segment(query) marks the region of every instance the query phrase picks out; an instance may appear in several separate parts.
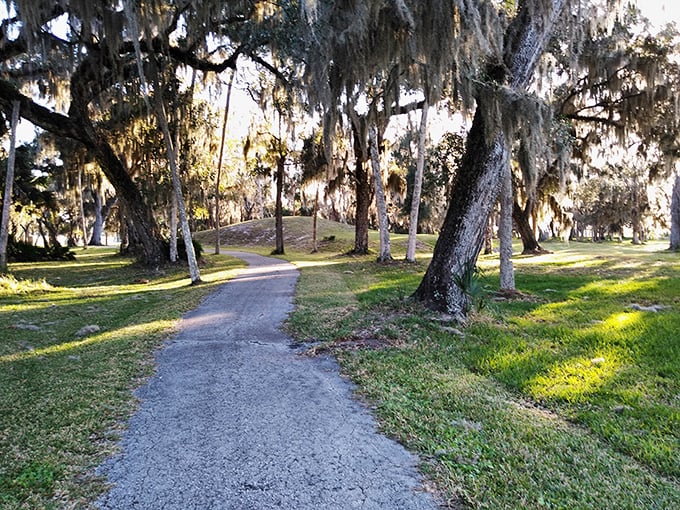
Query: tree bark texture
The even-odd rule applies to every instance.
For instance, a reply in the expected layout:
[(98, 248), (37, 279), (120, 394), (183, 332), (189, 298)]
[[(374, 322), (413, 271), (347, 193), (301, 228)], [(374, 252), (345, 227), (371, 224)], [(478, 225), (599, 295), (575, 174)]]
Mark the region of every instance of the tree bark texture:
[(20, 109), (20, 105), (18, 101), (12, 101), (10, 132), (10, 142), (6, 173), (4, 192), (2, 206), (2, 213), (0, 217), (0, 274), (7, 273), (8, 267), (7, 251), (9, 234), (8, 232), (12, 198), (15, 165), (16, 149), (16, 133), (19, 119)]
[(671, 223), (670, 246), (670, 250), (676, 251), (680, 251), (680, 174), (676, 174), (676, 176), (672, 192), (671, 207)]
[(500, 212), (499, 231), (500, 253), (500, 291), (515, 291), (515, 285), (514, 270), (512, 260), (513, 249), (512, 244), (513, 220), (513, 201), (512, 179), (509, 159), (506, 163), (506, 170), (503, 172), (500, 196)]
[(422, 106), (421, 121), (419, 129), (418, 152), (412, 197), (409, 224), (408, 240), (407, 244), (406, 259), (409, 262), (415, 262), (417, 234), (418, 228), (419, 209), (421, 198), (423, 176), (424, 172), (425, 152), (425, 147), (427, 127), (427, 118), (429, 106), (426, 100)]
[(93, 197), (95, 218), (92, 227), (92, 232), (88, 244), (92, 246), (102, 246), (101, 238), (103, 234), (104, 219), (102, 211), (103, 207), (100, 187), (97, 187), (92, 190)]
[(177, 262), (178, 256), (178, 248), (177, 244), (178, 240), (177, 236), (178, 218), (178, 203), (176, 194), (173, 191), (171, 199), (171, 204), (169, 213), (170, 217), (169, 225), (170, 223), (169, 257), (171, 262)]
[(392, 260), (390, 236), (386, 202), (378, 151), (378, 140), (377, 129), (374, 125), (369, 127), (369, 140), (371, 161), (378, 217), (380, 242), (378, 261), (383, 262)]
[(504, 164), (509, 156), (508, 146), (503, 135), (499, 132), (491, 142), (486, 139), (485, 115), (479, 105), (467, 141), (466, 152), (456, 177), (450, 203), (442, 230), (435, 246), (433, 257), (424, 277), (415, 293), (415, 297), (434, 309), (450, 313), (461, 320), (468, 312), (472, 304), (469, 295), (460, 283), (473, 269), (483, 242), (486, 223), (498, 195), (500, 180)]
[(283, 221), (282, 194), (283, 196), (283, 183), (285, 171), (285, 158), (281, 153), (277, 158), (276, 181), (276, 193), (275, 216), (275, 249), (272, 254), (284, 255)]
[[(465, 277), (473, 270), (482, 245), (487, 219), (498, 195), (501, 178), (510, 152), (507, 141), (497, 122), (491, 123), (490, 113), (483, 97), (479, 97), (477, 108), (466, 146), (466, 152), (455, 181), (450, 203), (442, 230), (435, 247), (432, 260), (414, 296), (434, 309), (445, 311), (463, 320), (471, 307), (471, 298), (464, 287)], [(508, 28), (505, 40), (505, 67), (508, 74), (505, 81), (512, 89), (523, 91), (529, 85), (539, 58), (543, 52), (554, 25), (567, 0), (552, 0), (543, 4), (547, 17), (531, 15), (528, 8), (523, 6)]]

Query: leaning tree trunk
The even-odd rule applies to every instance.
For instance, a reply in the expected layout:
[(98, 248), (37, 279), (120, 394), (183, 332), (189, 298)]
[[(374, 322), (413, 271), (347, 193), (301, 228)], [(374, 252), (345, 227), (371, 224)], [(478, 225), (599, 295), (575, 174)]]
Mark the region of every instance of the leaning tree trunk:
[(380, 250), (378, 258), (378, 262), (386, 262), (392, 260), (391, 249), (389, 226), (386, 203), (378, 152), (378, 141), (377, 130), (375, 126), (370, 126), (369, 131), (369, 138), (370, 152), (378, 215), (380, 242)]
[(424, 172), (425, 148), (427, 125), (427, 116), (429, 107), (426, 99), (422, 108), (421, 121), (419, 129), (418, 152), (412, 197), (409, 225), (408, 239), (406, 255), (407, 262), (415, 262), (417, 233), (418, 227), (419, 209), (421, 197), (423, 176)]
[(172, 193), (169, 215), (170, 213), (170, 218), (169, 225), (170, 223), (169, 254), (169, 258), (172, 263), (177, 262), (178, 257), (177, 234), (178, 212), (178, 203), (176, 193)]
[[(456, 178), (445, 221), (434, 251), (432, 260), (414, 296), (432, 308), (450, 313), (459, 319), (464, 319), (471, 306), (471, 297), (467, 286), (481, 248), (487, 219), (497, 197), (501, 179), (509, 153), (507, 141), (500, 127), (500, 123), (491, 119), (492, 111), (484, 97), (480, 96), (466, 147), (466, 152)], [(539, 58), (543, 52), (553, 28), (567, 0), (551, 0), (540, 5), (546, 10), (545, 17), (523, 6), (508, 28), (505, 40), (506, 47), (505, 67), (510, 88), (523, 91), (529, 85)]]
[(512, 260), (513, 249), (512, 244), (513, 218), (512, 219), (513, 201), (512, 179), (509, 159), (506, 163), (506, 170), (503, 172), (500, 196), (500, 219), (498, 232), (500, 245), (500, 291), (515, 291), (515, 285), (514, 270)]
[(16, 132), (19, 119), (20, 105), (19, 101), (12, 101), (12, 107), (11, 120), (10, 143), (7, 165), (5, 184), (2, 208), (2, 213), (0, 219), (0, 274), (7, 273), (8, 267), (7, 251), (8, 241), (9, 219), (10, 215), (15, 166), (16, 146)]
[(52, 133), (81, 142), (92, 154), (109, 181), (115, 189), (118, 197), (125, 207), (130, 227), (133, 231), (130, 236), (139, 244), (130, 247), (141, 263), (151, 266), (157, 266), (166, 260), (162, 245), (162, 238), (151, 209), (139, 189), (130, 176), (122, 162), (102, 133), (94, 128), (89, 116), (87, 102), (88, 91), (84, 90), (89, 82), (85, 76), (98, 73), (92, 63), (86, 60), (78, 69), (71, 81), (71, 104), (67, 115), (55, 113), (40, 105), (23, 95), (11, 84), (4, 80), (0, 80), (0, 104), (7, 107), (15, 100), (21, 102), (21, 116), (37, 126)]
[(671, 223), (670, 250), (676, 251), (680, 251), (680, 173), (676, 175), (672, 193), (671, 208)]
[(471, 297), (465, 284), (472, 274), (483, 240), (486, 222), (498, 195), (501, 174), (510, 153), (503, 133), (498, 133), (492, 140), (488, 140), (486, 131), (487, 113), (483, 111), (483, 105), (479, 104), (468, 136), (465, 155), (458, 171), (444, 224), (435, 247), (432, 260), (414, 296), (432, 308), (453, 314), (458, 319), (464, 319), (472, 305)]
[(173, 185), (174, 193), (177, 199), (178, 209), (181, 228), (189, 267), (191, 283), (196, 284), (201, 283), (200, 272), (198, 265), (195, 251), (193, 246), (192, 237), (188, 222), (185, 204), (183, 198), (182, 189), (177, 166), (177, 157), (170, 133), (167, 119), (161, 97), (159, 93), (155, 98), (156, 108), (156, 114), (162, 129), (171, 172), (171, 177)]
[(220, 188), (222, 169), (224, 149), (230, 104), (231, 93), (235, 74), (235, 70), (232, 70), (232, 72), (228, 86), (225, 104), (225, 110), (223, 118), (221, 139), (217, 172), (215, 182), (215, 254), (220, 254), (220, 246), (221, 242), (220, 233)]
[(283, 210), (282, 206), (283, 182), (285, 171), (285, 160), (282, 154), (277, 159), (276, 182), (276, 193), (275, 216), (275, 249), (272, 254), (280, 255), (284, 254), (283, 223)]
[(529, 201), (524, 209), (515, 201), (513, 201), (512, 210), (512, 218), (514, 221), (523, 244), (523, 249), (522, 254), (526, 255), (533, 254), (540, 254), (546, 252), (537, 241), (534, 230), (531, 225), (529, 220), (531, 216), (531, 211), (533, 208), (531, 202)]

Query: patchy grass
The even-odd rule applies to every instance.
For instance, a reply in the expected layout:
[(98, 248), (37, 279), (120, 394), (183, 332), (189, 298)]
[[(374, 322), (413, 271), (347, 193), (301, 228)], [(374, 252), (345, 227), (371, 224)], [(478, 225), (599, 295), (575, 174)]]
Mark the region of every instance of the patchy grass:
[[(474, 508), (680, 508), (680, 303), (680, 259), (659, 243), (638, 247), (624, 244), (550, 243), (551, 255), (515, 258), (518, 298), (510, 301), (491, 292), (498, 286), (497, 256), (484, 257), (479, 261), (485, 273), (487, 307), (461, 328), (405, 299), (416, 289), (426, 263), (378, 265), (371, 258), (304, 257), (296, 309), (288, 324), (299, 339), (314, 342), (312, 351), (333, 350), (377, 414), (384, 430), (421, 455), (424, 467), (452, 505), (463, 503)], [(656, 304), (664, 308), (657, 312), (643, 310)]]
[[(135, 404), (131, 391), (153, 370), (152, 353), (174, 328), (178, 317), (193, 307), (218, 284), (227, 280), (242, 263), (225, 256), (209, 256), (202, 270), (205, 285), (189, 286), (185, 268), (171, 267), (161, 272), (150, 272), (115, 254), (112, 249), (91, 249), (78, 254), (78, 261), (10, 265), (12, 276), (0, 282), (0, 509), (86, 508), (103, 487), (102, 481), (93, 476), (93, 470), (113, 449), (124, 419), (134, 410)], [(82, 329), (91, 325), (89, 334)]]

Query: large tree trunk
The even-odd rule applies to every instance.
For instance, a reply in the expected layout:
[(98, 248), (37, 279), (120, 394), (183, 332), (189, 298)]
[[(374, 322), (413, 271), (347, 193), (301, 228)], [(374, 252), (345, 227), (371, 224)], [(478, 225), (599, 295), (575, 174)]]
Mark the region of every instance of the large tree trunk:
[(20, 110), (20, 103), (17, 101), (12, 101), (10, 137), (10, 144), (8, 156), (3, 200), (2, 207), (2, 213), (0, 217), (0, 274), (7, 273), (8, 267), (7, 255), (9, 220), (10, 216), (14, 176), (15, 167), (16, 145), (16, 134)]
[(375, 126), (369, 127), (369, 140), (372, 169), (378, 215), (380, 242), (380, 250), (378, 258), (378, 262), (386, 262), (392, 260), (391, 249), (389, 226), (386, 203), (378, 152), (378, 141), (377, 130)]
[[(463, 320), (471, 306), (471, 298), (465, 283), (469, 281), (482, 245), (486, 222), (498, 194), (501, 179), (509, 153), (506, 139), (497, 122), (491, 120), (492, 111), (485, 102), (485, 97), (479, 97), (477, 108), (466, 146), (466, 152), (456, 178), (447, 215), (430, 264), (423, 279), (414, 296), (435, 309), (447, 312)], [(546, 10), (545, 17), (523, 6), (508, 28), (505, 40), (506, 49), (505, 64), (508, 85), (515, 90), (526, 90), (555, 23), (564, 5), (566, 0), (552, 0), (539, 5)]]
[(675, 175), (676, 176), (672, 192), (671, 209), (671, 223), (670, 246), (670, 250), (676, 251), (680, 251), (680, 173)]
[(283, 182), (285, 171), (285, 159), (283, 155), (279, 155), (277, 159), (276, 182), (276, 194), (275, 217), (275, 241), (276, 245), (273, 254), (281, 255), (284, 254), (283, 221), (282, 194), (283, 196)]
[(427, 117), (429, 106), (427, 100), (423, 104), (419, 131), (418, 148), (418, 152), (412, 197), (409, 226), (407, 249), (405, 258), (409, 262), (415, 262), (417, 233), (418, 229), (419, 208), (421, 199), (422, 185), (424, 171), (425, 151), (425, 147), (427, 127)]
[(498, 194), (501, 176), (509, 151), (504, 137), (500, 132), (489, 142), (486, 132), (487, 113), (483, 113), (483, 108), (480, 104), (476, 111), (472, 127), (468, 135), (465, 155), (456, 177), (448, 211), (433, 253), (433, 258), (414, 296), (436, 310), (449, 312), (459, 319), (463, 319), (472, 306), (471, 297), (464, 285), (473, 271), (483, 241), (485, 226)]
[(500, 291), (515, 291), (515, 285), (514, 270), (512, 260), (513, 249), (512, 244), (513, 218), (512, 219), (513, 201), (512, 179), (509, 159), (505, 164), (506, 168), (503, 173), (500, 197), (500, 214), (499, 231), (500, 253)]

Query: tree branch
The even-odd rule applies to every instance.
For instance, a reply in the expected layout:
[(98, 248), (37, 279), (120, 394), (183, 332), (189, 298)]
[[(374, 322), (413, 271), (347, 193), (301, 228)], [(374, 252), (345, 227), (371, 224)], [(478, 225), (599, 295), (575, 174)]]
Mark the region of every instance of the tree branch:
[(70, 117), (55, 112), (38, 104), (23, 94), (6, 80), (0, 80), (0, 105), (6, 111), (11, 108), (12, 101), (19, 101), (21, 117), (42, 128), (55, 134), (77, 140), (89, 146), (89, 139), (81, 128), (80, 124), (76, 122)]

